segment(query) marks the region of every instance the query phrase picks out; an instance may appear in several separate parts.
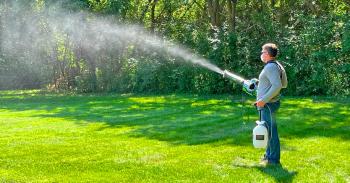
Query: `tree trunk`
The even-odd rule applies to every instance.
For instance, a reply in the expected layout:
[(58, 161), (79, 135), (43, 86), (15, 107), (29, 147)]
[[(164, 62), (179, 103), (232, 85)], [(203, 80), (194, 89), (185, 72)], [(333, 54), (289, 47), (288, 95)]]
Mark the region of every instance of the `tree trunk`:
[(271, 0), (271, 7), (274, 8), (276, 3), (276, 1), (275, 0)]
[(276, 16), (278, 20), (282, 25), (286, 25), (288, 24), (288, 20), (290, 15), (289, 8), (287, 7), (292, 7), (293, 5), (289, 3), (284, 0), (280, 0), (280, 6), (277, 11), (277, 16)]
[(350, 11), (350, 0), (344, 0), (344, 1), (347, 6), (346, 10), (349, 15)]
[(91, 60), (87, 63), (89, 63), (89, 71), (90, 79), (89, 77), (90, 83), (90, 89), (92, 92), (96, 92), (97, 90), (97, 82), (96, 69), (96, 65), (94, 60)]
[(142, 12), (139, 20), (140, 24), (144, 23), (143, 22), (144, 17), (146, 13), (148, 10), (150, 3), (151, 5), (152, 0), (148, 0), (148, 3), (145, 8)]
[(305, 13), (307, 14), (308, 13), (315, 14), (316, 11), (315, 6), (312, 2), (306, 1), (305, 1), (303, 5)]
[(212, 26), (216, 27), (220, 27), (221, 25), (220, 11), (220, 7), (219, 0), (207, 0), (208, 10)]
[(156, 24), (155, 19), (155, 8), (158, 1), (159, 0), (153, 0), (152, 6), (151, 9), (151, 28), (150, 28), (152, 33), (154, 32), (155, 26), (155, 22)]
[(3, 49), (3, 45), (1, 44), (3, 44), (2, 40), (3, 32), (3, 25), (4, 27), (3, 22), (3, 18), (2, 20), (3, 16), (3, 13), (2, 15), (3, 12), (2, 13), (0, 9), (0, 57), (2, 55)]
[(234, 32), (235, 32), (236, 22), (236, 6), (237, 0), (227, 0), (228, 5), (229, 21), (229, 26), (231, 31)]

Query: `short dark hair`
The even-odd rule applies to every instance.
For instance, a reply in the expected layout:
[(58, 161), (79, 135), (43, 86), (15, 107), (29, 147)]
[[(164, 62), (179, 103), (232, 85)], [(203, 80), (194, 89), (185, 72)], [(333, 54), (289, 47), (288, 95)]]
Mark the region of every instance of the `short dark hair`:
[(266, 50), (271, 57), (276, 57), (278, 53), (278, 48), (276, 44), (272, 43), (267, 43), (263, 45), (262, 48), (264, 50)]

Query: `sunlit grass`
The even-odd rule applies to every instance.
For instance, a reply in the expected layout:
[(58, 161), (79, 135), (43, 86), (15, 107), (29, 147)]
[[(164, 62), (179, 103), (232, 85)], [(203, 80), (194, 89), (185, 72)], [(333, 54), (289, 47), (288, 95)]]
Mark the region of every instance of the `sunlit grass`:
[(101, 95), (74, 95), (47, 93), (37, 90), (30, 91), (0, 91), (0, 123), (1, 127), (0, 138), (0, 180), (6, 182), (120, 182), (276, 182), (350, 182), (350, 98), (337, 99), (328, 97), (306, 98), (284, 98), (278, 117), (279, 132), (282, 145), (282, 166), (274, 167), (262, 167), (257, 164), (264, 150), (254, 149), (251, 144), (251, 131), (257, 118), (255, 110), (250, 105), (253, 101), (252, 97), (242, 105), (241, 98), (233, 96), (210, 96), (180, 95), (148, 96), (107, 94)]

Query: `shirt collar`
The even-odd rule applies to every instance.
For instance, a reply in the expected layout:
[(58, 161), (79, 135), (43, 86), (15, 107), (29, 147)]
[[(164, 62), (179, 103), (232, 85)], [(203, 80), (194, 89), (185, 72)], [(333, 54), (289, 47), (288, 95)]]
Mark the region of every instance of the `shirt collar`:
[(266, 64), (275, 62), (275, 60), (273, 59), (268, 61), (267, 60)]

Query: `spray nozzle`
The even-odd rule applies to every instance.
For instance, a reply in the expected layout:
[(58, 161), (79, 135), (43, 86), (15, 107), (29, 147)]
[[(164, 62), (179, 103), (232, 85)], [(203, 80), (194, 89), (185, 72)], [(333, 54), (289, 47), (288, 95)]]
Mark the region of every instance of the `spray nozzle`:
[(243, 91), (244, 91), (250, 95), (256, 95), (256, 94), (258, 83), (259, 82), (258, 79), (254, 78), (250, 80), (244, 80), (243, 83)]

